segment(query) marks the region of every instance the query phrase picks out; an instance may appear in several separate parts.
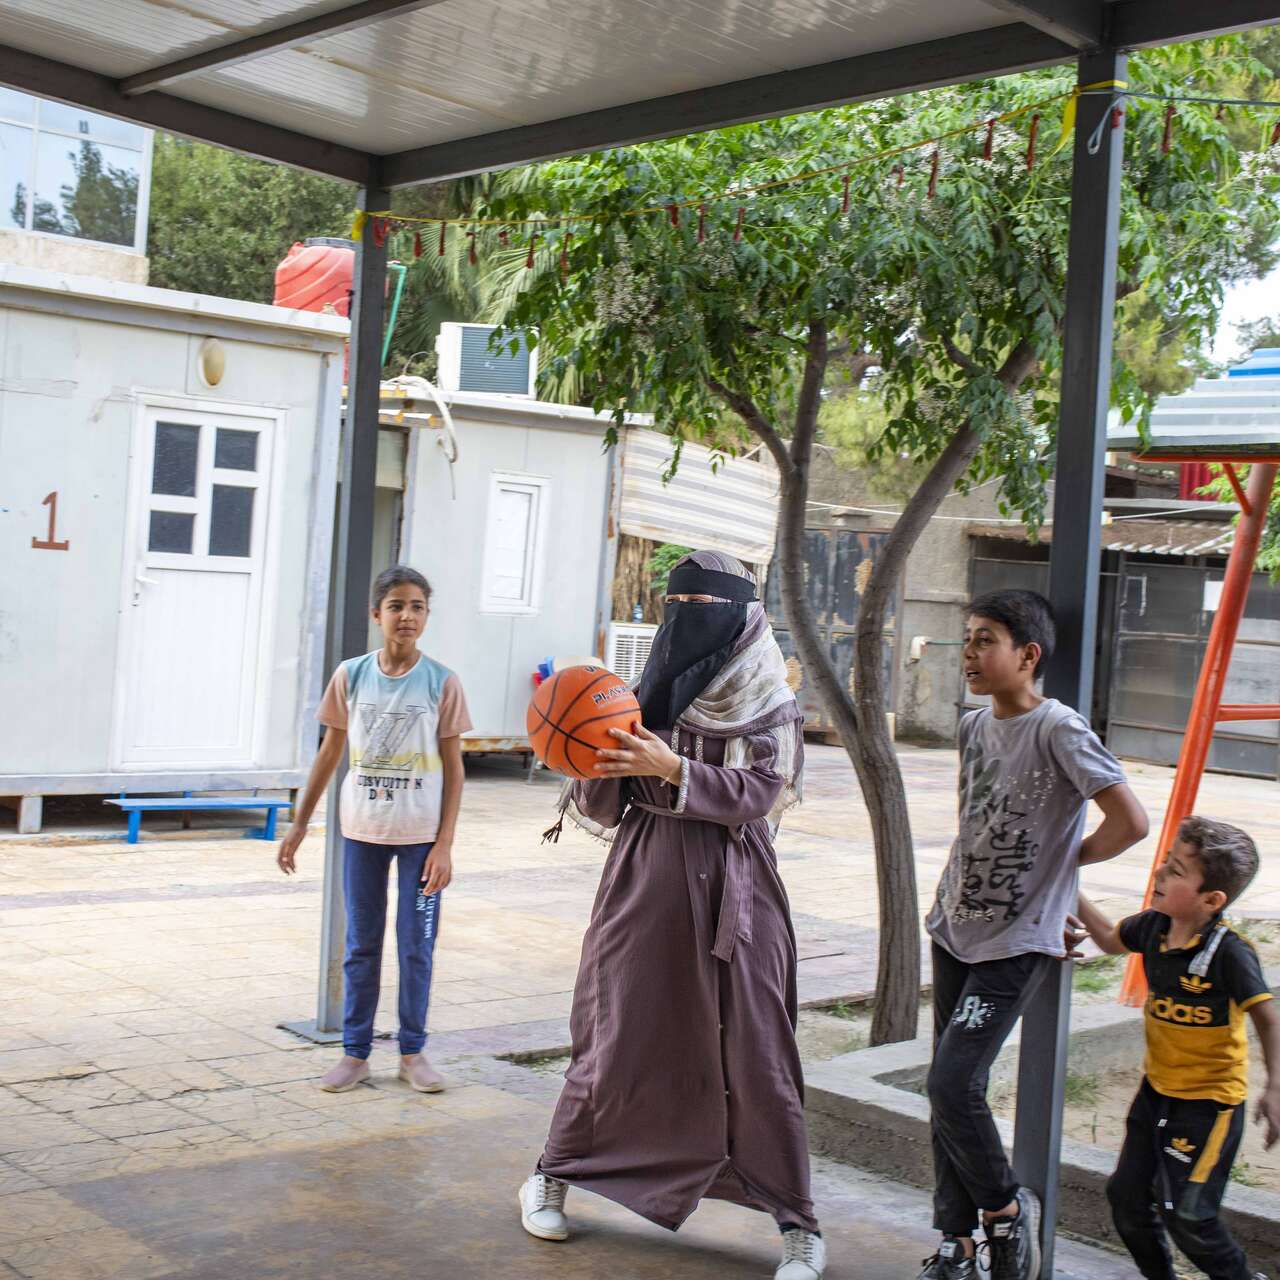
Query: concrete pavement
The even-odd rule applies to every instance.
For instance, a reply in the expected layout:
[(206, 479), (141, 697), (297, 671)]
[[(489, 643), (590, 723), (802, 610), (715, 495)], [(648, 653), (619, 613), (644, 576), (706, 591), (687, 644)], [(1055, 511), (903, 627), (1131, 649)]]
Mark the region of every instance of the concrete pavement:
[[(776, 1246), (769, 1222), (726, 1205), (706, 1205), (675, 1239), (585, 1195), (570, 1201), (583, 1224), (578, 1244), (562, 1250), (524, 1240), (514, 1216), (514, 1189), (538, 1151), (558, 1082), (499, 1056), (562, 1046), (580, 941), (604, 850), (579, 832), (541, 846), (556, 788), (546, 781), (527, 787), (518, 769), (490, 762), (471, 769), (456, 856), (458, 876), (443, 905), (430, 1045), (456, 1087), (427, 1099), (394, 1081), (394, 1046), (375, 1049), (376, 1085), (333, 1098), (311, 1083), (333, 1057), (276, 1028), (314, 1012), (322, 841), (314, 833), (303, 848), (299, 877), (279, 877), (272, 848), (228, 830), (187, 832), (149, 818), (143, 842), (133, 847), (53, 822), (46, 838), (0, 836), (0, 1274), (52, 1280), (286, 1276), (304, 1280), (360, 1267), (376, 1276), (711, 1275), (770, 1275)], [(870, 832), (842, 753), (812, 747), (805, 805), (790, 816), (778, 845), (800, 939), (802, 999), (853, 998), (874, 986), (876, 908)], [(930, 1239), (921, 1196), (819, 1160), (815, 1194), (834, 1246), (831, 1276), (911, 1277)], [(1245, 913), (1280, 916), (1280, 813), (1274, 784), (1210, 776), (1201, 791), (1203, 812), (1247, 822), (1264, 851), (1263, 874), (1240, 905)], [(928, 901), (947, 852), (955, 805), (953, 752), (901, 750), (911, 802), (922, 904)], [(1086, 876), (1088, 890), (1117, 912), (1137, 905), (1152, 842)], [(1132, 765), (1132, 781), (1158, 821), (1171, 771)], [(1059, 1267), (1082, 1276), (1132, 1275), (1113, 1261), (1064, 1248)], [(388, 1028), (394, 1027), (394, 943), (389, 941), (382, 1002)]]

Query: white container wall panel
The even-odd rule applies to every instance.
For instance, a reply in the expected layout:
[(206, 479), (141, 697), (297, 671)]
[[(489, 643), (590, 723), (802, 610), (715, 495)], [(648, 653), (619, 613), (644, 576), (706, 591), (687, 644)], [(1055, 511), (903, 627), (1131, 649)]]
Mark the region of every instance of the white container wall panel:
[(677, 472), (669, 482), (662, 478), (671, 461), (674, 441), (662, 434), (633, 427), (625, 431), (620, 522), (621, 532), (654, 541), (725, 552), (748, 564), (767, 564), (773, 559), (778, 515), (779, 481), (775, 467), (768, 462), (718, 456), (702, 445), (684, 443)]
[[(140, 309), (120, 306), (82, 281), (52, 298), (9, 288), (0, 295), (0, 548), (6, 586), (0, 601), (0, 703), (7, 721), (24, 731), (0, 736), (0, 777), (45, 779), (28, 792), (69, 790), (76, 777), (121, 773), (121, 735), (143, 747), (123, 768), (125, 774), (157, 772), (186, 763), (208, 771), (213, 787), (217, 768), (299, 769), (312, 740), (301, 721), (314, 706), (323, 582), (315, 580), (316, 547), (331, 538), (332, 493), (317, 491), (333, 477), (342, 340), (333, 337), (329, 354), (252, 340), (263, 328), (244, 324), (245, 341), (223, 334), (226, 374), (215, 391), (202, 384), (197, 368), (204, 318), (156, 308), (154, 323), (130, 323)], [(239, 510), (261, 564), (255, 612), (228, 610), (225, 594), (243, 593), (238, 544), (220, 561), (226, 573), (182, 584), (146, 568), (151, 499), (158, 506), (190, 506), (195, 529), (213, 508)], [(149, 402), (160, 417), (195, 416), (204, 423), (208, 469), (203, 516), (194, 514), (198, 499), (149, 493), (154, 480), (138, 450), (153, 444), (155, 425), (144, 422)], [(214, 448), (220, 423), (239, 423), (241, 413), (272, 428), (271, 453), (260, 455), (260, 476)], [(163, 744), (179, 731), (209, 747), (185, 762), (145, 744)], [(253, 632), (239, 652), (224, 632), (233, 613)], [(134, 592), (164, 626), (133, 626)], [(221, 695), (232, 684), (245, 694), (229, 707)], [(56, 495), (56, 528), (49, 529), (50, 494)], [(246, 663), (254, 668), (252, 689), (241, 678)], [(92, 307), (93, 319), (73, 311)]]
[(541, 422), (535, 408), (509, 421), (504, 415), (466, 417), (453, 405), (460, 452), (451, 485), (448, 463), (433, 431), (419, 431), (411, 447), (402, 559), (425, 574), (433, 586), (432, 612), (421, 648), (460, 675), (477, 738), (524, 738), (534, 670), (546, 657), (591, 655), (604, 556), (609, 457), (601, 449), (602, 428), (566, 425), (559, 420), (555, 405)]

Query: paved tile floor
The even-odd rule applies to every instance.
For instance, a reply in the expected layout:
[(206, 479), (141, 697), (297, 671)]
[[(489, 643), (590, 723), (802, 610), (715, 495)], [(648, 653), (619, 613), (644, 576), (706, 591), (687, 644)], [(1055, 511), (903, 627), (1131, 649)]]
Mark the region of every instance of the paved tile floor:
[[(580, 1196), (583, 1235), (575, 1249), (533, 1248), (512, 1224), (513, 1186), (538, 1150), (556, 1083), (494, 1055), (563, 1046), (577, 954), (604, 850), (579, 832), (540, 845), (556, 790), (547, 778), (527, 786), (518, 768), (491, 761), (471, 768), (457, 851), (458, 879), (445, 898), (431, 1018), (432, 1049), (456, 1085), (440, 1097), (420, 1098), (394, 1079), (394, 1045), (378, 1044), (375, 1085), (333, 1098), (311, 1083), (333, 1055), (276, 1028), (315, 1012), (322, 839), (310, 837), (294, 880), (278, 876), (272, 848), (229, 829), (180, 832), (175, 821), (149, 818), (139, 846), (52, 819), (46, 838), (0, 836), (0, 1274), (45, 1280), (284, 1276), (305, 1280), (356, 1268), (381, 1276), (620, 1276), (769, 1274), (774, 1244), (766, 1222), (725, 1205), (705, 1206), (676, 1240), (605, 1204)], [(861, 994), (874, 985), (876, 905), (869, 829), (842, 753), (812, 748), (805, 805), (788, 820), (778, 846), (801, 940), (801, 998), (812, 1001)], [(819, 1161), (817, 1193), (837, 1256), (831, 1276), (909, 1276), (928, 1235), (919, 1194)], [(954, 808), (954, 753), (903, 748), (900, 755), (911, 798), (921, 903), (927, 902), (946, 854)], [(1280, 811), (1275, 784), (1210, 776), (1201, 791), (1203, 812), (1246, 820), (1264, 849), (1264, 870), (1242, 904), (1244, 913), (1280, 917)], [(1087, 874), (1087, 888), (1118, 912), (1136, 905), (1151, 857), (1152, 843)], [(1133, 765), (1133, 782), (1158, 819), (1172, 777), (1169, 770)], [(1124, 1276), (1116, 1263), (1069, 1246), (1059, 1262), (1065, 1274)], [(384, 1008), (394, 1017), (394, 948), (384, 967)]]

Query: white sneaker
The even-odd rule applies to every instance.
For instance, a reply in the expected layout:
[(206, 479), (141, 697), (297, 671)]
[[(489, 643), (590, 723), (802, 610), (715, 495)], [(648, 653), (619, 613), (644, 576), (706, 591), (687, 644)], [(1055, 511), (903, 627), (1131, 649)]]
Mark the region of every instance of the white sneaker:
[(775, 1280), (819, 1280), (823, 1275), (826, 1263), (825, 1242), (820, 1235), (800, 1229), (783, 1232), (783, 1250), (781, 1262), (775, 1273)]
[(568, 1185), (536, 1171), (522, 1186), (519, 1193), (522, 1227), (531, 1235), (542, 1240), (562, 1241), (568, 1238), (568, 1222), (563, 1210)]

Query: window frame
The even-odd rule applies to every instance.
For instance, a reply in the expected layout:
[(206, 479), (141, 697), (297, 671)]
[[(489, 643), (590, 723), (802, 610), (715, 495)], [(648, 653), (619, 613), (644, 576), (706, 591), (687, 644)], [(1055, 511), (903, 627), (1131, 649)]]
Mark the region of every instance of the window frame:
[[(544, 475), (495, 469), (490, 474), (481, 551), (479, 610), (483, 615), (527, 617), (541, 613), (547, 534), (552, 488), (551, 477)], [(499, 597), (491, 593), (490, 580), (491, 549), (498, 494), (504, 490), (530, 493), (534, 501), (528, 526), (529, 534), (524, 557), (524, 590), (518, 601)]]
[[(135, 147), (91, 133), (72, 133), (64, 129), (48, 127), (42, 124), (43, 100), (35, 95), (26, 95), (33, 102), (33, 113), (30, 121), (0, 114), (0, 123), (26, 131), (30, 138), (30, 153), (26, 177), (27, 201), (23, 227), (0, 224), (0, 229), (60, 241), (83, 244), (145, 255), (146, 251), (154, 142), (154, 131), (142, 127), (142, 145)], [(86, 142), (130, 152), (139, 156), (139, 180), (133, 241), (131, 245), (35, 229), (33, 225), (36, 200), (36, 180), (39, 157), (39, 140), (42, 135), (78, 142)]]

